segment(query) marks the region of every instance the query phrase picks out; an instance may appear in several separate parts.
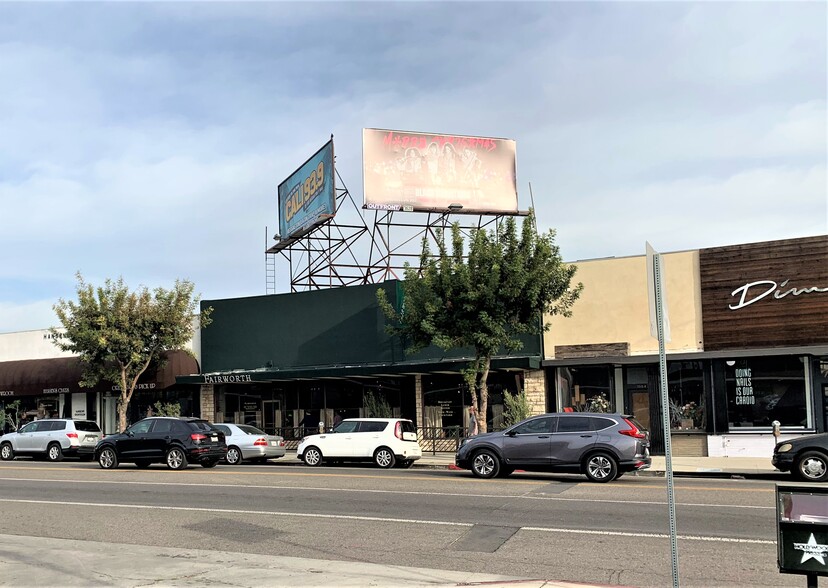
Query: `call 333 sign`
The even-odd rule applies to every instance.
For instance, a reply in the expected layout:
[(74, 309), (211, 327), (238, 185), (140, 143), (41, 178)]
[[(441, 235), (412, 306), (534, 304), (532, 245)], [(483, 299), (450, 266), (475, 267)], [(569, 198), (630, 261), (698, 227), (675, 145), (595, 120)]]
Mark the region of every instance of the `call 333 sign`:
[(279, 185), (278, 190), (280, 235), (282, 239), (300, 236), (316, 225), (333, 216), (335, 212), (335, 198), (333, 140), (331, 140), (312, 156), (295, 172)]

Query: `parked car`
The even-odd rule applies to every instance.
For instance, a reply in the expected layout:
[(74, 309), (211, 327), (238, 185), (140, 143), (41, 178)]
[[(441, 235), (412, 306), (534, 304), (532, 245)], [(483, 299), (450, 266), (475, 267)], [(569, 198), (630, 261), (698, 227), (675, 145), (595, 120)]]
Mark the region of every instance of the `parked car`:
[(310, 466), (318, 466), (327, 461), (372, 461), (380, 468), (390, 468), (396, 466), (405, 468), (409, 467), (423, 455), (417, 440), (416, 428), (410, 420), (395, 418), (361, 418), (359, 419), (344, 419), (332, 432), (312, 435), (303, 438), (298, 445), (297, 456)]
[(0, 439), (0, 459), (11, 460), (18, 456), (44, 457), (50, 461), (57, 462), (66, 457), (77, 457), (88, 460), (93, 459), (96, 445), (104, 435), (95, 421), (65, 419), (42, 419), (28, 423), (15, 432), (3, 435)]
[(821, 433), (804, 436), (779, 443), (775, 446), (772, 461), (773, 466), (784, 472), (790, 472), (799, 479), (811, 482), (828, 482), (828, 433)]
[(108, 436), (99, 442), (95, 449), (95, 457), (102, 469), (112, 469), (125, 462), (133, 463), (139, 468), (145, 468), (154, 463), (166, 463), (170, 469), (185, 469), (190, 462), (196, 462), (206, 468), (214, 467), (226, 455), (225, 435), (206, 420), (195, 418), (171, 417), (149, 417), (133, 424), (122, 433)]
[(532, 471), (583, 473), (593, 482), (609, 482), (626, 472), (648, 468), (651, 464), (649, 433), (631, 416), (601, 413), (560, 413), (535, 416), (499, 432), (487, 433), (464, 439), (456, 454), (455, 462), (458, 467), (471, 470), (475, 476), (482, 478), (506, 477), (516, 469)]
[(228, 464), (233, 465), (240, 464), (244, 459), (257, 463), (263, 463), (272, 458), (284, 457), (286, 451), (284, 438), (277, 435), (269, 435), (254, 426), (241, 424), (226, 423), (212, 425), (217, 429), (225, 434), (225, 440), (227, 447), (225, 459)]

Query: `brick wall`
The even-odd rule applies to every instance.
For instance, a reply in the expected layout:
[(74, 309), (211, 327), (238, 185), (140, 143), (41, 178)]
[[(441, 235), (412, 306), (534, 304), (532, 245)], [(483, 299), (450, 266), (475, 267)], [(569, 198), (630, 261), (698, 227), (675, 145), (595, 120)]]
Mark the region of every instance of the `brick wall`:
[(544, 370), (534, 370), (524, 372), (524, 384), (526, 394), (532, 409), (532, 415), (544, 414), (547, 410), (546, 405), (546, 383)]
[(424, 416), (423, 405), (422, 382), (422, 375), (415, 375), (415, 391), (416, 419), (415, 426), (419, 427), (424, 426), (425, 421)]
[(200, 388), (200, 398), (201, 418), (213, 421), (215, 417), (215, 403), (214, 386), (211, 384), (203, 384)]

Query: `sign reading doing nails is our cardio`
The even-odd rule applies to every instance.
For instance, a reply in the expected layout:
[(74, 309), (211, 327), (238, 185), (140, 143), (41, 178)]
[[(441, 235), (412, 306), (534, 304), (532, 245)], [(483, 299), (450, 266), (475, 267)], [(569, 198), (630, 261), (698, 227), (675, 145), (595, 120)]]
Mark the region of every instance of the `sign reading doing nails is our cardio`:
[(280, 235), (282, 239), (301, 236), (317, 225), (334, 216), (335, 208), (334, 157), (333, 140), (331, 139), (296, 171), (280, 184), (278, 188), (279, 218)]

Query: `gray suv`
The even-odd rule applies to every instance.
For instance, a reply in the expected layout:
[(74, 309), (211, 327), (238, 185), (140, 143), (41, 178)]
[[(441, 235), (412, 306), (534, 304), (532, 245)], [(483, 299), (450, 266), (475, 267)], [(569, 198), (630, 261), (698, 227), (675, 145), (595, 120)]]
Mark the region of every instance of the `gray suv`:
[(18, 456), (44, 457), (50, 461), (60, 461), (65, 456), (75, 456), (88, 460), (93, 459), (96, 445), (104, 435), (95, 421), (64, 419), (43, 419), (31, 422), (21, 427), (17, 432), (9, 433), (0, 437), (0, 459), (11, 460)]
[(558, 413), (536, 416), (521, 422), (501, 432), (487, 433), (464, 439), (456, 454), (456, 464), (459, 468), (471, 470), (475, 476), (482, 478), (506, 477), (516, 469), (534, 471), (583, 473), (593, 482), (609, 482), (626, 472), (648, 468), (652, 464), (649, 452), (649, 433), (631, 416), (601, 413)]

